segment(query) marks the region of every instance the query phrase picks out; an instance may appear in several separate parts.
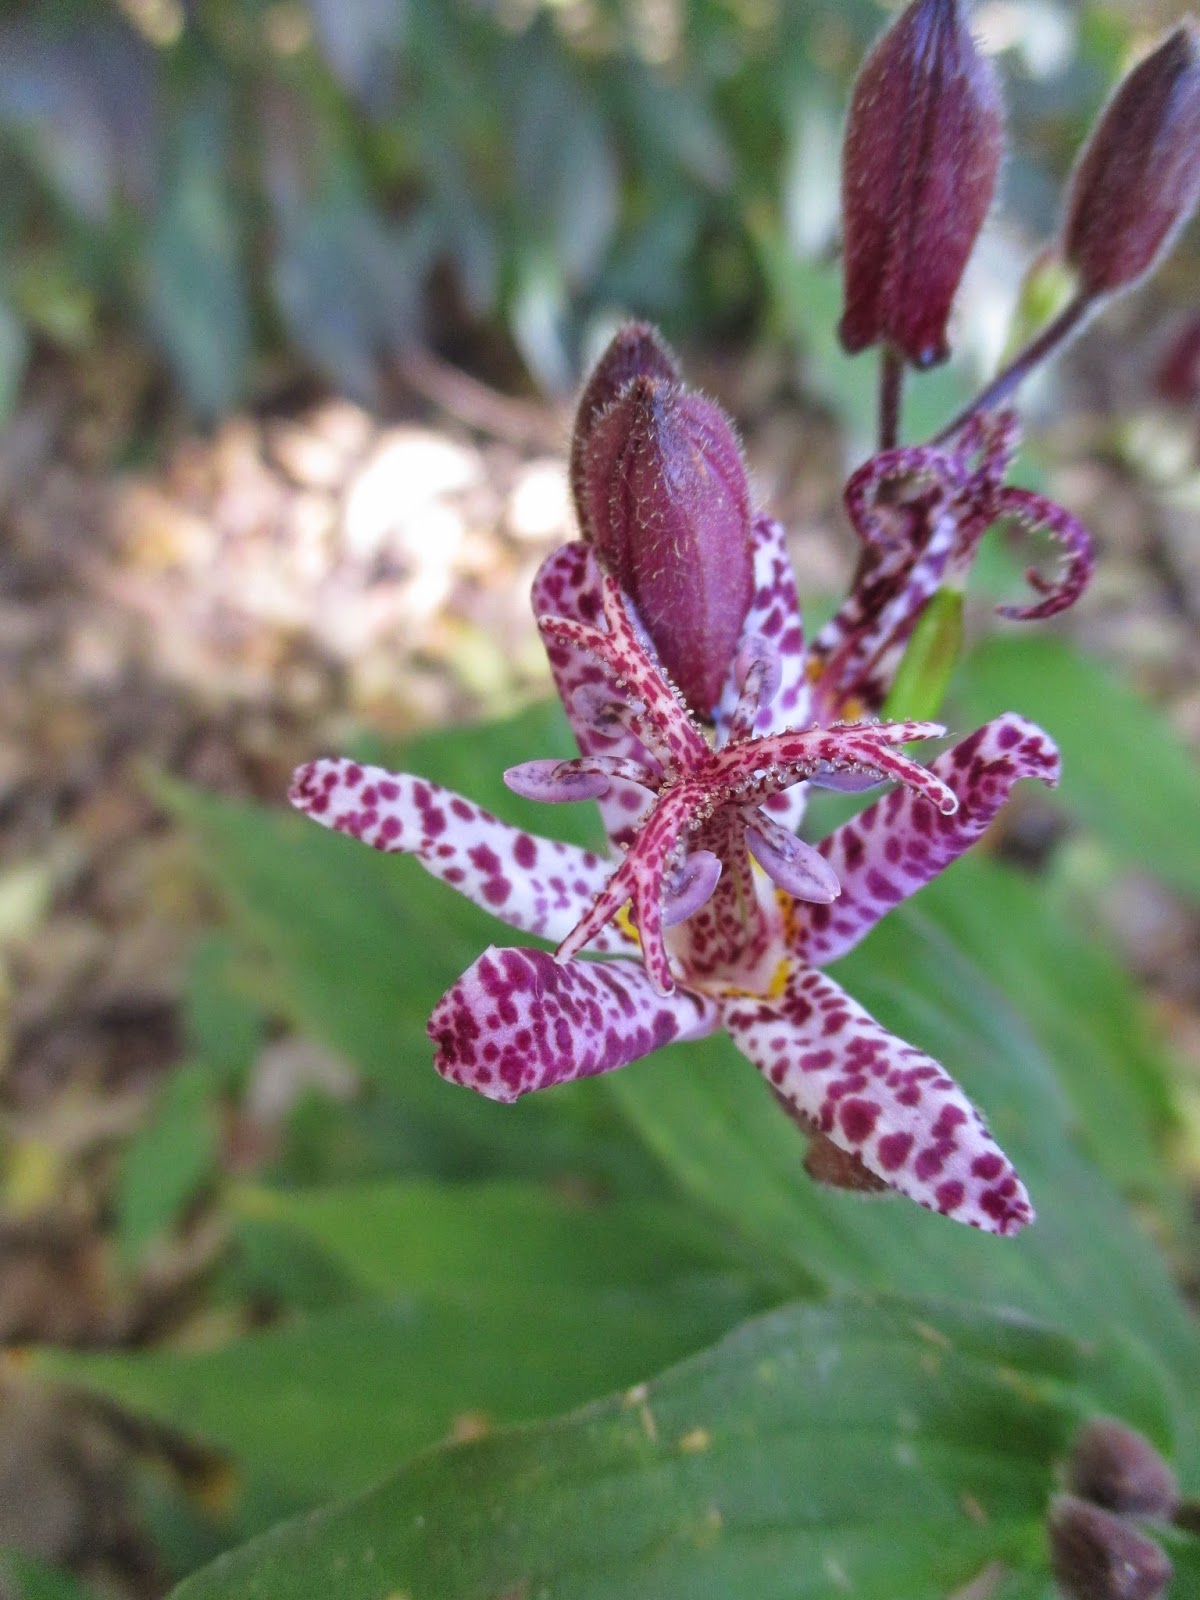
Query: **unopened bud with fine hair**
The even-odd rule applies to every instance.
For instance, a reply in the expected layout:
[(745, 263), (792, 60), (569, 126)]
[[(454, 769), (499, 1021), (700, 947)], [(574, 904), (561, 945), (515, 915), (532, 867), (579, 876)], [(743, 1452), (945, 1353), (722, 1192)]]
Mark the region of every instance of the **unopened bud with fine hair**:
[(1110, 1512), (1070, 1495), (1061, 1495), (1052, 1502), (1048, 1522), (1051, 1563), (1054, 1576), (1064, 1600), (1161, 1600), (1172, 1575), (1172, 1564), (1163, 1550), (1135, 1527)]
[(579, 494), (582, 524), (602, 561), (634, 603), (666, 669), (692, 710), (708, 718), (721, 694), (753, 593), (750, 491), (740, 448), (731, 423), (717, 404), (664, 378), (637, 375), (588, 426), (582, 448)]
[(882, 340), (902, 353), (917, 367), (928, 367), (948, 357), (947, 326), (955, 294), (992, 200), (1004, 143), (1003, 111), (998, 80), (990, 63), (978, 52), (965, 18), (962, 0), (914, 0), (877, 43), (865, 62), (854, 89), (843, 155), (844, 311), (838, 334), (851, 354)]
[(647, 377), (679, 383), (681, 376), (675, 356), (656, 329), (644, 322), (630, 321), (618, 329), (591, 371), (577, 405), (570, 452), (570, 481), (578, 519), (584, 536), (589, 536), (583, 490), (584, 466), (587, 442), (596, 420), (634, 378)]
[(1119, 1514), (1170, 1519), (1180, 1500), (1174, 1474), (1152, 1444), (1142, 1434), (1111, 1418), (1098, 1418), (1084, 1427), (1074, 1441), (1067, 1469), (1067, 1487), (1077, 1496)]
[(1069, 186), (1062, 240), (1063, 256), (1077, 272), (1084, 296), (1093, 300), (1132, 286), (1155, 266), (1200, 201), (1200, 27), (1187, 17), (1118, 85), (1081, 152)]

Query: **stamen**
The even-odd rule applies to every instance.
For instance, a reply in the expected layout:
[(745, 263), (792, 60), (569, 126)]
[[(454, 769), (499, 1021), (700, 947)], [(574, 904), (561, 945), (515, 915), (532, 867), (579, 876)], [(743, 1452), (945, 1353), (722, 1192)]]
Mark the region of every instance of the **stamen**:
[(600, 799), (609, 791), (610, 777), (598, 769), (582, 770), (575, 764), (550, 758), (532, 760), (507, 769), (503, 774), (503, 782), (511, 791), (528, 800), (551, 803)]
[(716, 854), (707, 850), (697, 850), (686, 856), (674, 877), (665, 882), (663, 904), (663, 924), (668, 927), (677, 925), (693, 915), (711, 898), (722, 872), (722, 862)]
[(811, 772), (807, 781), (814, 787), (845, 794), (858, 794), (879, 787), (884, 780), (880, 774), (848, 770), (840, 770), (824, 765)]
[(746, 840), (753, 855), (776, 884), (796, 899), (823, 904), (831, 903), (841, 892), (841, 885), (834, 870), (816, 849), (782, 827), (757, 808), (745, 808), (742, 813), (746, 823)]

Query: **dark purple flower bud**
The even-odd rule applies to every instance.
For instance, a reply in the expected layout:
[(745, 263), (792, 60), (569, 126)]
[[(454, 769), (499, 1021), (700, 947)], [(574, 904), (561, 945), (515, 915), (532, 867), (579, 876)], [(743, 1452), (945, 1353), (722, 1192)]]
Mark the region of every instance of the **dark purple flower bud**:
[(1067, 1494), (1052, 1501), (1048, 1523), (1051, 1563), (1056, 1580), (1065, 1600), (1160, 1600), (1172, 1575), (1172, 1564), (1161, 1548), (1130, 1524), (1107, 1511)]
[(571, 444), (570, 481), (578, 519), (583, 537), (591, 537), (584, 504), (583, 481), (586, 446), (593, 425), (604, 410), (616, 400), (624, 388), (636, 377), (658, 378), (673, 383), (681, 382), (681, 374), (675, 356), (655, 328), (643, 322), (628, 322), (618, 330), (595, 365), (585, 385), (577, 407)]
[(1131, 286), (1155, 265), (1200, 200), (1200, 29), (1187, 18), (1119, 84), (1080, 154), (1069, 186), (1062, 243), (1064, 257), (1078, 272), (1084, 294), (1092, 299)]
[(1144, 1435), (1111, 1418), (1100, 1418), (1086, 1425), (1074, 1442), (1067, 1470), (1068, 1488), (1076, 1495), (1114, 1512), (1127, 1515), (1170, 1518), (1177, 1508), (1179, 1497), (1174, 1473)]
[(582, 519), (602, 561), (633, 601), (667, 671), (694, 712), (709, 717), (723, 687), (754, 591), (749, 488), (740, 448), (731, 424), (717, 404), (662, 378), (640, 376), (627, 383), (616, 400), (597, 416), (586, 433), (581, 476)]
[(838, 334), (850, 354), (883, 339), (919, 367), (928, 367), (948, 357), (947, 325), (955, 293), (993, 198), (1004, 141), (1003, 109), (998, 81), (992, 66), (976, 49), (958, 0), (914, 0), (870, 52), (854, 88), (843, 155), (842, 185), (845, 307)]

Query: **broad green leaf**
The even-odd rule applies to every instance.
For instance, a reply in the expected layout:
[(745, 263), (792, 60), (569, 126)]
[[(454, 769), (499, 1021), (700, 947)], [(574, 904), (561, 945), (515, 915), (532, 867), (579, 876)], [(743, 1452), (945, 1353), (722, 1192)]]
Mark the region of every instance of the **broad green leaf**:
[(125, 1260), (134, 1262), (154, 1239), (168, 1230), (180, 1217), (188, 1203), (215, 1170), (218, 1138), (217, 1112), (210, 1073), (202, 1067), (191, 1065), (173, 1069), (165, 1078), (147, 1122), (138, 1131), (123, 1152), (117, 1200), (117, 1238)]
[(1193, 823), (1200, 810), (1200, 768), (1160, 713), (1118, 682), (1107, 668), (1064, 640), (1052, 636), (1024, 631), (991, 638), (970, 655), (952, 686), (951, 699), (964, 727), (980, 723), (1000, 712), (1016, 708), (1046, 728), (1062, 749), (1064, 774), (1057, 802), (1080, 815), (1121, 858), (1146, 868), (1189, 896), (1200, 897), (1200, 834)]
[(1182, 1455), (1200, 1467), (1200, 1417), (1188, 1402), (1200, 1357), (1200, 1336), (1154, 1247), (1116, 1192), (1081, 1153), (1071, 1131), (1071, 1106), (1052, 1064), (1023, 1019), (964, 950), (925, 916), (912, 909), (892, 914), (837, 970), (838, 979), (889, 1026), (946, 1064), (980, 1106), (1029, 1187), (1039, 1220), (1014, 1240), (985, 1237), (890, 1197), (874, 1200), (814, 1186), (802, 1169), (803, 1141), (729, 1042), (719, 1036), (612, 1075), (609, 1088), (692, 1196), (747, 1235), (762, 1255), (845, 1287), (928, 1292), (1020, 1309), (1085, 1338), (1109, 1328), (1139, 1348), (1148, 1376), (1165, 1367), (1171, 1374)]
[(380, 1295), (398, 1291), (486, 1293), (516, 1284), (530, 1291), (635, 1287), (651, 1288), (669, 1279), (728, 1270), (731, 1263), (711, 1225), (680, 1205), (627, 1202), (590, 1203), (558, 1197), (539, 1185), (505, 1182), (455, 1185), (413, 1180), (298, 1191), (248, 1190), (237, 1199), (237, 1210), (246, 1218), (271, 1222), (319, 1246), (337, 1267), (366, 1290)]
[(104, 1396), (229, 1455), (259, 1494), (264, 1486), (296, 1507), (360, 1488), (420, 1448), (448, 1435), (456, 1427), (472, 1429), (552, 1414), (644, 1376), (710, 1342), (764, 1301), (739, 1278), (729, 1274), (659, 1284), (655, 1288), (501, 1283), (410, 1293), (332, 1311), (197, 1355), (163, 1349), (115, 1355), (43, 1351), (35, 1365), (41, 1374)]
[[(717, 1347), (656, 1380), (565, 1419), (426, 1455), (361, 1497), (283, 1526), (182, 1584), (175, 1600), (314, 1600), (335, 1585), (339, 1600), (497, 1600), (498, 1596), (550, 1595), (559, 1600), (832, 1600), (847, 1593), (868, 1600), (942, 1600), (995, 1561), (1029, 1576), (1044, 1576), (1046, 1556), (1041, 1526), (1057, 1463), (1080, 1421), (1127, 1388), (1119, 1356), (1017, 1319), (925, 1302), (847, 1302), (788, 1308), (738, 1329)], [(1131, 1419), (1154, 1428), (1154, 1405)]]
[(1176, 1124), (1169, 1070), (1146, 1007), (1130, 978), (1102, 944), (1084, 934), (1055, 904), (1048, 886), (974, 853), (930, 886), (919, 901), (920, 914), (933, 920), (1021, 1015), (1046, 1051), (1070, 1103), (1074, 1133), (1110, 1178), (1125, 1190), (1154, 1196), (1160, 1205), (1176, 1205), (1168, 1189), (1159, 1138)]

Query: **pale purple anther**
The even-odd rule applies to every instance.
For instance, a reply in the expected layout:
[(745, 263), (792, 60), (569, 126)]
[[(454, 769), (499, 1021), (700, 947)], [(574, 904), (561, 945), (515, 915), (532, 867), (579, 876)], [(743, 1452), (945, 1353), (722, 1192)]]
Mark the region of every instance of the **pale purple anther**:
[(840, 885), (836, 874), (816, 849), (776, 823), (760, 810), (746, 808), (744, 815), (747, 843), (752, 854), (775, 884), (797, 900), (828, 904), (840, 895)]
[(510, 791), (528, 800), (542, 802), (561, 802), (595, 800), (605, 795), (611, 786), (611, 776), (599, 770), (583, 771), (573, 766), (564, 772), (562, 761), (550, 758), (532, 760), (507, 769), (503, 774), (503, 781)]
[(687, 855), (679, 868), (664, 881), (663, 921), (664, 927), (673, 927), (693, 916), (712, 896), (722, 871), (721, 859), (711, 851), (697, 850)]

